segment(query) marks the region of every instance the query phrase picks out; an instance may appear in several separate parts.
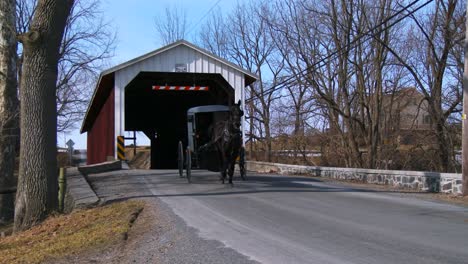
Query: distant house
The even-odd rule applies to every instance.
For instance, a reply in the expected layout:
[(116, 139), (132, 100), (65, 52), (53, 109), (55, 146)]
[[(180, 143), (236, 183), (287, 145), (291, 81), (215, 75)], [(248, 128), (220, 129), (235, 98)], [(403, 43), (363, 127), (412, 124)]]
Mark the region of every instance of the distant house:
[(392, 131), (425, 130), (430, 130), (432, 126), (432, 121), (428, 109), (428, 105), (426, 100), (424, 100), (424, 95), (419, 92), (416, 88), (406, 88), (398, 91), (391, 95), (384, 95), (383, 102), (383, 109), (382, 113), (383, 117), (383, 126), (388, 132)]

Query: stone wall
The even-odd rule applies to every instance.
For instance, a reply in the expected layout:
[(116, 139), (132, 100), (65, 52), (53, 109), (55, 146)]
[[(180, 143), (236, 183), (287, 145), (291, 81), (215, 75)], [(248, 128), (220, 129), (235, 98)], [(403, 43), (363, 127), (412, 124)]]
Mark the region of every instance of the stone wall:
[(345, 168), (306, 166), (281, 164), (273, 163), (247, 161), (247, 170), (263, 173), (275, 173), (289, 175), (310, 175), (320, 177), (324, 177), (342, 180), (351, 180), (366, 183), (389, 185), (399, 188), (406, 188), (430, 192), (439, 192), (461, 194), (462, 188), (462, 178), (461, 174), (449, 173), (426, 172), (410, 171), (381, 170)]

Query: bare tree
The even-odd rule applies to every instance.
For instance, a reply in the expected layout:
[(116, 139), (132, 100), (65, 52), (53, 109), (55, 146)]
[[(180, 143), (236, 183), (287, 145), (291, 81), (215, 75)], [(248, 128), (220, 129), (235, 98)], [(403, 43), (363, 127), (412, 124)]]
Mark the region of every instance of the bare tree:
[[(106, 67), (109, 58), (112, 57), (115, 47), (115, 34), (109, 24), (105, 20), (104, 22), (99, 0), (84, 0), (75, 2), (72, 8), (71, 14), (67, 21), (65, 30), (59, 53), (58, 75), (57, 84), (57, 112), (58, 116), (57, 127), (58, 132), (68, 132), (76, 127), (76, 125), (82, 118), (85, 112), (96, 79), (102, 69)], [(37, 0), (19, 0), (17, 8), (18, 17), (17, 20), (17, 26), (20, 34), (27, 31), (34, 13)], [(19, 62), (23, 61), (21, 52), (19, 55)]]
[[(397, 1), (387, 0), (378, 1), (377, 6), (374, 1), (299, 1), (286, 2), (278, 1), (275, 6), (275, 12), (270, 16), (269, 25), (275, 40), (285, 59), (291, 76), (295, 77), (295, 83), (313, 90), (307, 94), (306, 102), (312, 100), (318, 105), (322, 105), (323, 113), (327, 118), (329, 135), (333, 137), (331, 148), (337, 150), (337, 156), (342, 155), (345, 166), (377, 168), (381, 147), (381, 114), (384, 82), (388, 60), (387, 52), (382, 42), (388, 44), (391, 35), (395, 28), (384, 29), (386, 20), (393, 15)], [(300, 89), (290, 94), (297, 102), (301, 95)], [(364, 32), (368, 32), (374, 38), (364, 37)], [(363, 155), (362, 147), (366, 148), (367, 156)], [(339, 144), (332, 143), (339, 139)]]
[(262, 148), (265, 153), (265, 160), (271, 161), (272, 142), (271, 115), (272, 104), (280, 92), (280, 83), (285, 65), (268, 33), (266, 21), (261, 14), (267, 12), (266, 5), (258, 5), (258, 3), (251, 2), (238, 5), (228, 16), (216, 15), (203, 26), (200, 34), (201, 46), (229, 60), (258, 75), (259, 79), (256, 83), (252, 84), (246, 92), (246, 96), (248, 103), (246, 107), (247, 113), (246, 118), (250, 130), (247, 141), (256, 141), (261, 142)]
[[(290, 114), (293, 119), (292, 124), (293, 128), (291, 138), (291, 144), (289, 148), (293, 147), (295, 151), (293, 155), (302, 154), (304, 162), (309, 162), (306, 158), (307, 141), (305, 132), (309, 121), (316, 119), (311, 116), (317, 116), (317, 101), (313, 89), (302, 80), (303, 73), (302, 72), (307, 66), (306, 62), (300, 57), (305, 54), (300, 52), (291, 45), (292, 40), (286, 39), (301, 33), (302, 40), (309, 40), (312, 38), (313, 30), (304, 30), (305, 20), (307, 16), (303, 16), (305, 11), (302, 5), (294, 2), (278, 2), (271, 14), (265, 14), (269, 27), (269, 33), (285, 62), (285, 75), (292, 81), (288, 81), (285, 89), (288, 93), (282, 100), (284, 112), (291, 108)], [(296, 38), (294, 41), (300, 42), (299, 47), (312, 55), (315, 48), (313, 43), (302, 41)]]
[(269, 35), (266, 21), (263, 14), (268, 12), (267, 5), (259, 5), (250, 1), (249, 3), (238, 6), (228, 18), (229, 23), (228, 32), (230, 39), (228, 48), (230, 58), (238, 64), (258, 75), (259, 80), (249, 87), (247, 94), (249, 99), (248, 115), (247, 120), (251, 119), (249, 137), (257, 139), (262, 143), (266, 161), (271, 161), (272, 151), (272, 144), (271, 113), (273, 101), (279, 98), (277, 96), (280, 92), (283, 70), (285, 65), (276, 48), (275, 44)]
[(426, 14), (418, 16), (412, 16), (412, 27), (409, 28), (405, 42), (410, 44), (412, 48), (407, 55), (398, 53), (398, 51), (389, 46), (385, 46), (400, 63), (404, 66), (418, 90), (424, 95), (424, 99), (427, 103), (432, 125), (437, 143), (437, 148), (433, 151), (437, 158), (436, 169), (440, 171), (454, 171), (454, 139), (450, 132), (451, 125), (449, 121), (453, 114), (461, 111), (461, 102), (462, 76), (461, 72), (463, 43), (465, 28), (465, 2), (454, 0), (437, 0), (428, 10)]
[(56, 154), (57, 130), (56, 87), (60, 46), (68, 17), (75, 1), (39, 0), (36, 7), (28, 32), (18, 36), (23, 48), (23, 73), (21, 79), (22, 88), (20, 89), (21, 113), (20, 125), (21, 129), (20, 145), (20, 166), (15, 208), (15, 231), (26, 229), (43, 220), (49, 212), (57, 208), (57, 165)]
[(216, 10), (218, 11), (213, 12), (213, 15), (209, 17), (205, 23), (201, 25), (198, 40), (198, 44), (213, 53), (225, 59), (229, 59), (228, 54), (229, 36), (226, 27), (228, 23), (223, 16), (221, 9)]
[(314, 97), (308, 95), (311, 89), (294, 85), (289, 85), (284, 90), (284, 96), (275, 102), (272, 113), (275, 118), (272, 121), (272, 133), (275, 138), (275, 146), (282, 144), (275, 150), (287, 150), (289, 161), (301, 164), (313, 165), (315, 164), (308, 155), (315, 148), (312, 144), (314, 133), (318, 131), (317, 127), (319, 123), (323, 123), (320, 113), (320, 108), (315, 105), (314, 101)]
[(185, 35), (187, 32), (187, 25), (186, 12), (182, 9), (175, 6), (171, 7), (165, 7), (165, 15), (162, 17), (155, 17), (155, 24), (156, 30), (161, 41), (165, 45), (169, 44), (178, 40), (184, 39)]
[[(418, 116), (429, 112), (436, 145), (418, 140), (413, 145), (420, 151), (427, 150), (433, 160), (427, 162), (428, 168), (443, 171), (453, 171), (455, 167), (453, 148), (459, 144), (456, 112), (460, 111), (463, 56), (463, 42), (465, 22), (464, 1), (450, 0), (437, 0), (430, 7), (413, 14), (412, 10), (406, 10), (404, 0), (362, 0), (342, 1), (295, 0), (289, 1), (265, 2), (242, 6), (224, 19), (219, 15), (206, 23), (201, 34), (201, 42), (204, 47), (258, 74), (262, 80), (249, 89), (251, 100), (248, 108), (251, 136), (264, 144), (264, 150), (271, 151), (271, 117), (284, 128), (290, 112), (294, 117), (294, 128), (289, 132), (296, 136), (302, 135), (311, 113), (327, 117), (316, 124), (327, 128), (324, 133), (331, 140), (323, 140), (325, 152), (330, 153), (339, 165), (354, 167), (387, 168), (392, 161), (400, 160), (402, 166), (413, 167), (403, 159), (407, 152), (399, 147), (400, 138), (409, 132), (408, 127), (404, 132), (398, 125), (403, 117), (399, 115), (405, 103), (399, 101), (407, 89), (416, 88), (423, 96), (417, 107), (413, 122), (417, 128)], [(290, 111), (272, 115), (272, 103), (279, 97), (283, 97), (275, 109), (290, 106)], [(415, 132), (421, 139), (429, 139), (428, 132)], [(406, 23), (399, 20), (410, 15), (413, 21)], [(274, 96), (275, 90), (283, 87), (287, 88)], [(250, 15), (250, 10), (255, 10), (255, 15)]]
[[(16, 50), (15, 9), (15, 0), (0, 1), (0, 190), (13, 189), (15, 186), (15, 182), (14, 172), (16, 152), (15, 148), (17, 140), (18, 114), (18, 106), (16, 72)], [(14, 193), (0, 193), (0, 224), (13, 219), (14, 197)]]

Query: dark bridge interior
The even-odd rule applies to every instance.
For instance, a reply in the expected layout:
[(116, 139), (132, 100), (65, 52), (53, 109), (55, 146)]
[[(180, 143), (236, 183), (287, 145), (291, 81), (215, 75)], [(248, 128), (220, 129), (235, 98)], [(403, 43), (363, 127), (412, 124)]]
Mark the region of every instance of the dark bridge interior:
[[(177, 168), (177, 149), (179, 140), (183, 141), (183, 146), (187, 146), (187, 110), (195, 106), (219, 104), (228, 105), (234, 102), (234, 90), (226, 80), (219, 74), (185, 73), (147, 72), (141, 72), (128, 84), (125, 90), (125, 131), (142, 131), (151, 141), (151, 169), (170, 169)], [(152, 85), (187, 86), (209, 86), (209, 91), (156, 91), (152, 90)]]

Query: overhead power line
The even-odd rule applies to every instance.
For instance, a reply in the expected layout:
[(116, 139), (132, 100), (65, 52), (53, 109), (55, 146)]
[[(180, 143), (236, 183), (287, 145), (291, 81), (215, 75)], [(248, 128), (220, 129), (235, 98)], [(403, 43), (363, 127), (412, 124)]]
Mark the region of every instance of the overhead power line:
[[(346, 51), (350, 51), (358, 41), (367, 36), (367, 40), (375, 37), (383, 31), (387, 30), (426, 6), (434, 0), (429, 0), (409, 12), (403, 16), (399, 17), (403, 12), (407, 11), (422, 0), (415, 0), (400, 10), (377, 25), (367, 31), (363, 33), (344, 47), (331, 53), (317, 62), (306, 68), (300, 71), (299, 70), (299, 74), (303, 74), (312, 69), (323, 66), (321, 64), (326, 62), (331, 59), (335, 56), (340, 54)], [(291, 76), (276, 84), (276, 86), (268, 89), (258, 94), (256, 97), (261, 96), (280, 89), (285, 85), (292, 83), (295, 77), (296, 76)], [(396, 17), (398, 18), (382, 29), (378, 29), (385, 25)], [(248, 99), (247, 98), (246, 103), (248, 103), (255, 99), (255, 97), (252, 97)]]
[(196, 23), (192, 25), (190, 29), (187, 31), (187, 35), (189, 35), (201, 22), (205, 19), (207, 15), (211, 13), (214, 8), (218, 5), (221, 0), (217, 0), (209, 9)]

